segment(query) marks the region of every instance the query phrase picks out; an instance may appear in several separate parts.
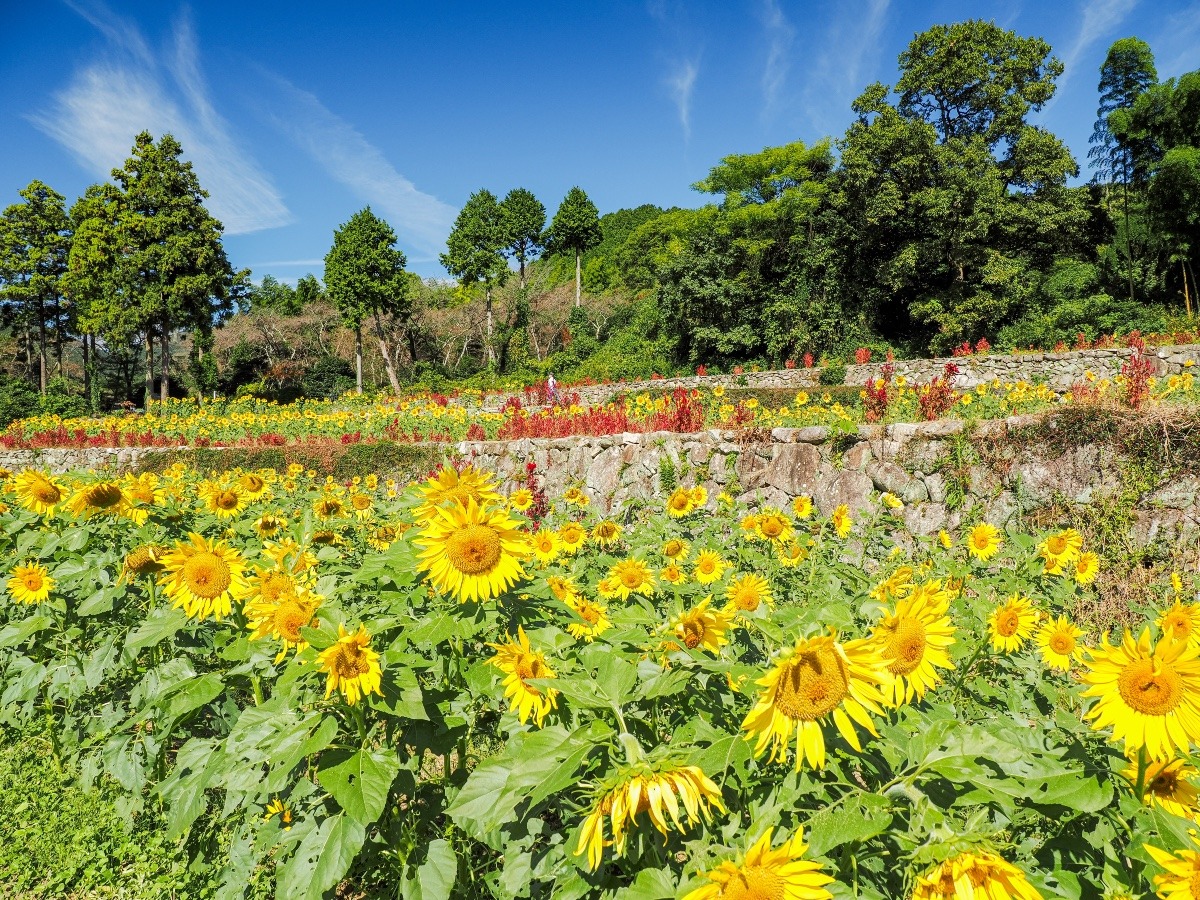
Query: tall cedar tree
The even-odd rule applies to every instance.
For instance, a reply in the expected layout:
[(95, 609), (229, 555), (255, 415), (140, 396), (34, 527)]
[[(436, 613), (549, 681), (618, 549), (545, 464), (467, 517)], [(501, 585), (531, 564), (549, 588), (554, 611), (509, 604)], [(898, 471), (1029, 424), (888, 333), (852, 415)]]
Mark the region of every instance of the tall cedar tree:
[(471, 195), (458, 215), (447, 241), (447, 252), (440, 255), (440, 261), (449, 273), (459, 280), (460, 285), (469, 292), (476, 284), (482, 284), (485, 294), (485, 343), (488, 362), (494, 365), (496, 358), (493, 342), (493, 319), (492, 292), (495, 287), (503, 284), (510, 272), (503, 252), (509, 243), (505, 219), (500, 203), (490, 191), (482, 189)]
[(204, 206), (208, 193), (202, 189), (190, 162), (183, 161), (181, 144), (170, 134), (164, 135), (157, 145), (149, 131), (138, 134), (130, 158), (111, 174), (124, 193), (118, 230), (123, 251), (119, 264), (121, 291), (130, 316), (144, 336), (146, 353), (146, 397), (149, 401), (153, 391), (153, 339), (156, 329), (160, 342), (160, 400), (170, 397), (170, 333), (177, 328), (206, 328), (231, 311), (234, 297), (243, 289), (245, 273), (233, 273), (221, 242), (223, 226)]
[(533, 193), (523, 188), (513, 188), (500, 204), (506, 235), (506, 252), (518, 261), (521, 290), (526, 289), (526, 262), (537, 255), (543, 248), (546, 213), (545, 207)]
[(6, 306), (12, 305), (17, 328), (24, 331), (27, 357), (32, 367), (36, 334), (37, 377), (41, 393), (45, 395), (48, 377), (47, 333), (52, 330), (58, 347), (58, 369), (62, 375), (62, 333), (65, 327), (63, 299), (63, 277), (66, 272), (71, 242), (71, 230), (63, 196), (36, 179), (19, 193), (24, 202), (7, 207), (0, 218), (0, 298)]
[(574, 253), (576, 265), (575, 290), (575, 306), (581, 306), (581, 257), (586, 251), (599, 244), (603, 237), (597, 208), (582, 189), (576, 186), (570, 189), (554, 215), (548, 234), (547, 247), (553, 254)]
[(334, 243), (325, 258), (325, 292), (339, 312), (346, 326), (355, 330), (356, 386), (358, 393), (362, 394), (362, 351), (361, 326), (368, 315), (372, 318), (380, 351), (392, 390), (399, 396), (400, 387), (381, 319), (385, 315), (406, 320), (412, 307), (405, 270), (406, 256), (396, 247), (397, 235), (386, 222), (375, 215), (368, 206), (354, 215), (334, 232)]

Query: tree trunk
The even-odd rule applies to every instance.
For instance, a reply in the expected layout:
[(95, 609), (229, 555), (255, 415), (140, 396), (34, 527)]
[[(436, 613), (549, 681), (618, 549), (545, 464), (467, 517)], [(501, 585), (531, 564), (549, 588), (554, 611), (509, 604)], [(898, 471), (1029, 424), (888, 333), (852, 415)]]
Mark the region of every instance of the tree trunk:
[(410, 322), (406, 328), (406, 334), (408, 343), (408, 347), (412, 363), (414, 366), (417, 360), (417, 347), (415, 331)]
[(1134, 282), (1132, 237), (1130, 232), (1129, 221), (1128, 172), (1126, 172), (1123, 184), (1123, 195), (1124, 219), (1126, 234), (1127, 264), (1128, 264), (1130, 300), (1135, 300)]
[(393, 391), (396, 397), (400, 396), (401, 390), (390, 353), (390, 349), (385, 339), (379, 312), (375, 309), (374, 314), (375, 328), (381, 354), (383, 358), (386, 372)]
[[(88, 399), (90, 408), (92, 399), (89, 345), (88, 341), (89, 335), (85, 333), (82, 337), (83, 375), (84, 393)], [(94, 413), (95, 409), (90, 410)]]
[(581, 307), (581, 254), (577, 249), (576, 254), (575, 294), (575, 307)]
[(536, 331), (536, 327), (531, 321), (527, 326), (527, 332), (536, 355), (539, 362), (543, 359), (540, 347), (537, 340)]
[(169, 398), (169, 365), (170, 361), (169, 342), (169, 328), (165, 315), (161, 323), (160, 370), (160, 400), (166, 402)]
[(496, 359), (494, 351), (492, 339), (493, 331), (493, 318), (492, 291), (490, 285), (486, 288), (485, 299), (485, 331), (487, 354), (487, 359), (489, 364), (494, 364)]
[(527, 284), (526, 279), (525, 258), (523, 254), (519, 259), (520, 287), (523, 292), (526, 288)]
[(154, 352), (152, 328), (148, 325), (145, 331), (144, 339), (145, 343), (145, 388), (143, 406), (148, 410), (150, 402), (154, 400)]
[(355, 330), (356, 381), (356, 392), (361, 395), (363, 391), (362, 364), (362, 348), (361, 325), (358, 325)]
[(61, 319), (62, 317), (60, 301), (56, 294), (53, 305), (55, 326), (54, 331), (55, 343), (56, 365), (57, 373), (59, 377), (63, 377), (64, 373), (63, 362), (63, 348), (62, 333), (63, 329)]
[(44, 300), (39, 296), (38, 306), (39, 310), (39, 375), (40, 393), (44, 396), (47, 390), (47, 360), (45, 311)]

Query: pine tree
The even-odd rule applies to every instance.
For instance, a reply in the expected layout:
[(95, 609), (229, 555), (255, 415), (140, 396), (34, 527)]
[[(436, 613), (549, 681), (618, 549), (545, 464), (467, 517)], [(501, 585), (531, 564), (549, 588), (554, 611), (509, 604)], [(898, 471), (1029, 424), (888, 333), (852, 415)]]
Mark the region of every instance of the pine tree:
[(575, 307), (581, 306), (581, 258), (584, 253), (601, 242), (603, 236), (597, 208), (582, 189), (576, 186), (570, 189), (554, 216), (548, 234), (548, 248), (553, 254), (574, 253), (576, 266), (575, 287)]
[(447, 241), (447, 252), (440, 255), (440, 261), (449, 273), (458, 279), (461, 286), (469, 291), (475, 284), (482, 284), (485, 294), (485, 341), (488, 364), (494, 364), (496, 359), (493, 343), (493, 321), (492, 292), (495, 287), (503, 284), (510, 273), (504, 255), (504, 249), (508, 243), (504, 215), (496, 198), (489, 190), (481, 189), (471, 195), (457, 217)]

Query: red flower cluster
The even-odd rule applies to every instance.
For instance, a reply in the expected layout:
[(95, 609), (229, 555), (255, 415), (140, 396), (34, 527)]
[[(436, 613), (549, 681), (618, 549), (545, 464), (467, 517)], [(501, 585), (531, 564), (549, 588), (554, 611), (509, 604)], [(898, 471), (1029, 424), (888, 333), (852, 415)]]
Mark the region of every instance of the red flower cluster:
[(953, 390), (953, 379), (961, 370), (953, 363), (946, 363), (942, 375), (934, 378), (928, 384), (921, 387), (918, 392), (918, 403), (923, 417), (927, 422), (943, 417), (951, 408), (959, 397)]

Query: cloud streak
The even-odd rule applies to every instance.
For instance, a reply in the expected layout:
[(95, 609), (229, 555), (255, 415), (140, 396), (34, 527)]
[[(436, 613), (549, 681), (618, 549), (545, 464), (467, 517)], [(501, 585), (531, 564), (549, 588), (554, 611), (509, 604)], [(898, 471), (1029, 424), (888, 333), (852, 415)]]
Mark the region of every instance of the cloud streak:
[(103, 178), (127, 158), (137, 133), (147, 129), (157, 137), (170, 131), (180, 141), (203, 186), (211, 194), (207, 206), (231, 234), (249, 233), (288, 224), (292, 217), (269, 177), (232, 137), (228, 122), (214, 108), (202, 71), (191, 23), (184, 17), (175, 25), (173, 47), (156, 57), (134, 24), (115, 16), (105, 5), (72, 2), (68, 5), (104, 35), (110, 46), (110, 56), (79, 69), (66, 87), (56, 93), (47, 112), (29, 116), (33, 124), (72, 153), (84, 168)]
[(1084, 54), (1094, 43), (1109, 34), (1121, 23), (1137, 4), (1138, 0), (1084, 0), (1081, 5), (1080, 25), (1073, 41), (1061, 57), (1065, 71), (1058, 81), (1058, 89), (1054, 97), (1043, 109), (1049, 109), (1073, 77)]
[(767, 39), (767, 52), (761, 81), (764, 100), (763, 116), (770, 116), (776, 108), (780, 94), (787, 80), (789, 65), (788, 56), (795, 38), (795, 30), (784, 14), (777, 0), (764, 0), (761, 11), (763, 26)]
[(278, 85), (282, 101), (270, 116), (274, 124), (327, 171), (330, 176), (348, 188), (359, 198), (381, 210), (400, 238), (421, 251), (435, 254), (442, 249), (456, 215), (454, 208), (432, 195), (421, 191), (386, 159), (382, 152), (351, 125), (324, 106), (315, 95), (296, 87), (281, 77), (272, 76)]
[(691, 127), (691, 105), (695, 83), (699, 73), (699, 61), (685, 61), (677, 64), (674, 70), (668, 76), (666, 80), (667, 87), (672, 100), (676, 107), (679, 119), (684, 135), (685, 141), (690, 139)]
[(820, 38), (821, 49), (811, 70), (817, 74), (807, 82), (804, 91), (805, 105), (816, 126), (826, 129), (833, 127), (830, 111), (836, 109), (840, 118), (846, 113), (850, 103), (865, 85), (866, 70), (878, 52), (880, 40), (889, 12), (890, 0), (853, 0), (838, 7), (839, 13)]

